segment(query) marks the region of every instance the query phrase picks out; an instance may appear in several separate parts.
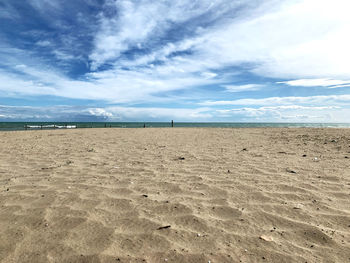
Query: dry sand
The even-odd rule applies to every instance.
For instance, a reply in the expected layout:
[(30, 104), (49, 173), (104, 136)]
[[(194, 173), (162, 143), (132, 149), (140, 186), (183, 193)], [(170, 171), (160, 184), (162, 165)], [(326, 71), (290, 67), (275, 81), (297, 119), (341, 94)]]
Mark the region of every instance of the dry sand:
[(350, 262), (350, 129), (296, 129), (262, 128), (256, 129), (176, 128), (142, 129), (101, 129), (5, 132), (0, 132), (0, 262), (7, 262), (244, 262)]

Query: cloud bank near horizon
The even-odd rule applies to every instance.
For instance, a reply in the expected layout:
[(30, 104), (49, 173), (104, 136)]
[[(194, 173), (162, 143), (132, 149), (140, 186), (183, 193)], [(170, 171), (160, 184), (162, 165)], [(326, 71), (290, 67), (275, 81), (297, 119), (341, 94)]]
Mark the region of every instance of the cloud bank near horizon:
[[(292, 0), (287, 2), (278, 0), (256, 1), (201, 0), (157, 1), (110, 0), (88, 1), (30, 0), (26, 2), (13, 1), (1, 3), (0, 20), (3, 26), (0, 30), (0, 105), (0, 120), (31, 118), (61, 118), (83, 115), (91, 119), (116, 120), (166, 120), (173, 118), (190, 121), (198, 120), (215, 121), (281, 121), (287, 119), (291, 121), (344, 121), (349, 108), (350, 66), (349, 37), (350, 19), (346, 11), (350, 9), (350, 3), (345, 0)], [(105, 112), (106, 116), (89, 113), (93, 109)], [(287, 104), (296, 106), (280, 108)]]

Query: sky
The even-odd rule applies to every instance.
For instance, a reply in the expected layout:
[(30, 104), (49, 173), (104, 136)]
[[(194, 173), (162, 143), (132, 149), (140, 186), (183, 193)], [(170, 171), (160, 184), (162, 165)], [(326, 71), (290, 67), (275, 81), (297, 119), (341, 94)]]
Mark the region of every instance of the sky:
[(350, 0), (340, 0), (156, 0), (0, 0), (0, 121), (154, 121), (225, 122), (349, 122), (350, 104)]

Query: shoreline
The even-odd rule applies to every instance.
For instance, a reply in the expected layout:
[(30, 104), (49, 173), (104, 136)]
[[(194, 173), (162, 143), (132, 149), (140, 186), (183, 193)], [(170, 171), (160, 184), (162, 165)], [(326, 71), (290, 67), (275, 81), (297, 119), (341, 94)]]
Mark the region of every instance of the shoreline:
[(329, 130), (327, 129), (334, 130), (349, 130), (350, 127), (273, 127), (268, 126), (264, 127), (94, 127), (90, 128), (86, 127), (87, 128), (59, 128), (53, 129), (47, 128), (39, 129), (41, 128), (35, 129), (30, 129), (24, 130), (26, 129), (4, 130), (0, 129), (0, 133), (26, 132), (35, 132), (56, 131), (79, 130), (107, 130), (111, 129), (122, 130), (134, 130), (155, 129), (153, 130), (162, 129), (200, 129), (214, 129), (212, 130), (219, 129), (238, 130), (265, 129), (270, 129), (275, 130), (279, 129), (284, 130), (282, 129), (293, 130), (293, 129), (300, 130)]
[[(0, 131), (27, 130), (41, 130), (39, 129), (51, 130), (55, 126), (60, 129), (67, 127), (72, 128), (151, 128), (149, 127), (158, 128), (172, 127), (177, 128), (200, 128), (204, 127), (213, 128), (258, 128), (262, 127), (267, 128), (275, 128), (273, 127), (282, 128), (329, 128), (350, 128), (350, 123), (268, 123), (260, 122), (262, 123), (220, 122), (145, 122), (76, 122), (0, 122)], [(32, 126), (32, 128), (28, 127)]]

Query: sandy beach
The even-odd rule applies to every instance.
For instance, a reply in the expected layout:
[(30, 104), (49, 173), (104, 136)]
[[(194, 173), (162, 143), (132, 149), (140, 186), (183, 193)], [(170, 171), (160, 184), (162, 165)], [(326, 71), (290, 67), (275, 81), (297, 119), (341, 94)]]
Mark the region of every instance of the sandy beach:
[(97, 129), (0, 132), (0, 262), (201, 262), (205, 263), (240, 262), (350, 262), (350, 129), (264, 128), (254, 129), (184, 128), (108, 129)]

